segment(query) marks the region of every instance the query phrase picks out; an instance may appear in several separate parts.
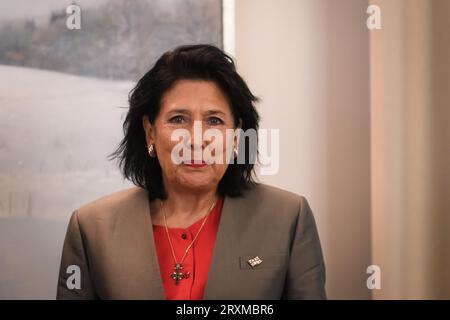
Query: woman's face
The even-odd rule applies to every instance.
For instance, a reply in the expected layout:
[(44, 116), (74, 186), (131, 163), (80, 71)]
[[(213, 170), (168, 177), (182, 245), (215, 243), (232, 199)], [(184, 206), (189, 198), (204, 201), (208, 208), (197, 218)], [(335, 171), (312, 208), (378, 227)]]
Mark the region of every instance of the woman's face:
[[(147, 116), (143, 116), (143, 124), (146, 135), (147, 145), (154, 144), (158, 160), (162, 169), (163, 180), (165, 188), (194, 191), (209, 190), (214, 190), (225, 173), (228, 165), (224, 160), (219, 163), (205, 164), (198, 166), (193, 166), (190, 162), (178, 164), (173, 162), (171, 154), (176, 145), (180, 146), (180, 140), (171, 141), (172, 132), (177, 129), (186, 129), (192, 139), (186, 145), (188, 151), (185, 155), (183, 149), (178, 148), (175, 150), (180, 150), (179, 154), (184, 160), (189, 159), (194, 160), (194, 151), (198, 154), (203, 154), (204, 150), (212, 142), (204, 139), (203, 133), (208, 129), (218, 129), (223, 136), (221, 150), (213, 150), (210, 154), (215, 155), (222, 154), (224, 158), (226, 154), (226, 129), (235, 129), (233, 117), (230, 106), (226, 97), (215, 83), (211, 81), (195, 80), (178, 80), (172, 88), (165, 93), (162, 99), (159, 113), (152, 126)], [(201, 133), (201, 141), (194, 141), (194, 125), (196, 121), (197, 131)], [(230, 147), (237, 146), (237, 140), (233, 139)], [(200, 123), (201, 131), (197, 130)], [(195, 160), (199, 160), (196, 155)]]

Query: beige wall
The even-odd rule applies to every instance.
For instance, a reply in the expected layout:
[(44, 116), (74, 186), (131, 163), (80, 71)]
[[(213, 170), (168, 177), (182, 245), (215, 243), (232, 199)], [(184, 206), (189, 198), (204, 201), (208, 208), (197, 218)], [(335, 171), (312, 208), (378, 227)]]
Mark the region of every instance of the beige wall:
[(369, 34), (365, 24), (367, 1), (357, 0), (328, 1), (324, 0), (285, 0), (279, 1), (239, 0), (235, 2), (236, 36), (235, 50), (239, 72), (244, 76), (254, 93), (263, 98), (258, 108), (262, 117), (261, 128), (280, 128), (280, 170), (276, 176), (262, 176), (261, 180), (306, 196), (315, 214), (325, 255), (327, 271), (327, 290), (330, 299), (371, 299), (371, 293), (366, 286), (366, 269), (371, 263), (370, 184)]
[(372, 109), (371, 116), (372, 174), (373, 262), (381, 266), (383, 283), (382, 289), (375, 292), (374, 298), (391, 299), (450, 299), (450, 238), (449, 234), (450, 214), (450, 173), (449, 169), (450, 157), (450, 90), (450, 40), (450, 2), (446, 0), (423, 1), (419, 0), (383, 0), (370, 2), (379, 6), (382, 11), (382, 30), (371, 32), (371, 75)]
[[(259, 107), (262, 117), (261, 128), (280, 128), (280, 172), (273, 176), (262, 176), (260, 180), (306, 195), (316, 216), (326, 260), (328, 298), (385, 299), (448, 299), (450, 295), (450, 125), (450, 62), (450, 0), (369, 0), (380, 7), (382, 29), (369, 31), (366, 27), (368, 0), (288, 0), (276, 1), (236, 0), (236, 38), (235, 51), (239, 69), (253, 90), (263, 100)], [(366, 267), (374, 263), (381, 267), (381, 289), (370, 292), (366, 287)]]

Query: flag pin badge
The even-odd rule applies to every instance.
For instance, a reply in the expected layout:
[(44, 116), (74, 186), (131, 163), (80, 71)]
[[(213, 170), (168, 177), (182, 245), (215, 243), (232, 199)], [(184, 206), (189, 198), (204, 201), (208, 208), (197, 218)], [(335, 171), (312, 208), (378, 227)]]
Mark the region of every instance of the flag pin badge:
[(253, 258), (248, 260), (248, 262), (252, 268), (262, 263), (264, 261), (258, 256), (257, 256)]

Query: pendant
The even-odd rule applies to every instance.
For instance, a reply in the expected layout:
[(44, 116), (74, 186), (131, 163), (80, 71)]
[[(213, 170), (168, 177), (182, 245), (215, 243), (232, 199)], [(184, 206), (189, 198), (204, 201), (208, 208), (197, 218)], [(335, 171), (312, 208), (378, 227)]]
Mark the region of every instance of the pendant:
[(182, 271), (183, 267), (181, 263), (177, 263), (174, 268), (175, 271), (172, 273), (170, 277), (174, 280), (175, 280), (175, 285), (178, 285), (180, 280), (184, 279), (188, 279), (190, 274), (191, 273), (187, 272), (183, 274)]

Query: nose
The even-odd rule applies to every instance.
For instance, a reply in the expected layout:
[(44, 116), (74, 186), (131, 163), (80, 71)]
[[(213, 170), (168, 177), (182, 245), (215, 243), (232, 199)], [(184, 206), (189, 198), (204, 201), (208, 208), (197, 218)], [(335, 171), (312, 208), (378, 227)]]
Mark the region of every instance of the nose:
[(206, 146), (206, 142), (203, 138), (203, 133), (202, 122), (200, 121), (193, 121), (193, 123), (187, 129), (189, 133), (189, 135), (185, 140), (186, 147), (191, 150), (194, 159), (201, 159), (203, 150)]
[(201, 143), (196, 143), (192, 137), (187, 143), (187, 147), (192, 151), (194, 152), (197, 151), (202, 151), (203, 149), (203, 144)]

